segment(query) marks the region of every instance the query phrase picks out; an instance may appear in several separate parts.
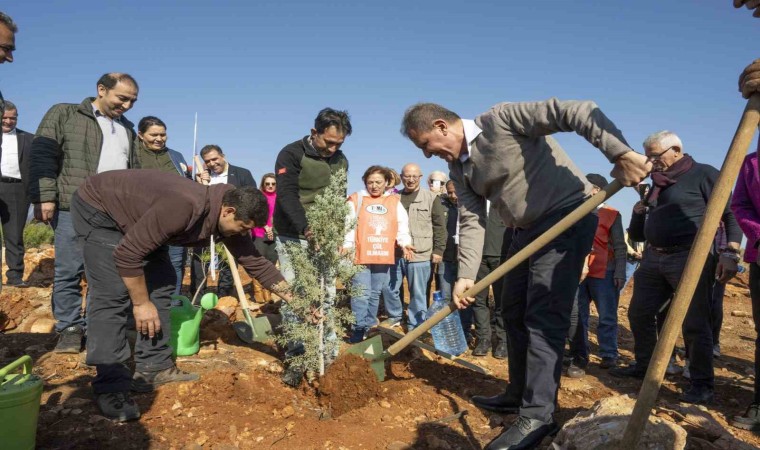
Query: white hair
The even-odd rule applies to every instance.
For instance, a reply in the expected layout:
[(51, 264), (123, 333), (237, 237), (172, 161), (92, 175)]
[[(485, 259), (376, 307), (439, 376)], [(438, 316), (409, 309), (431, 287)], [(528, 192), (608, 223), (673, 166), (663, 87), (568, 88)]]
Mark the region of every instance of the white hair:
[(432, 180), (434, 175), (440, 175), (444, 184), (448, 181), (448, 177), (445, 173), (441, 171), (436, 170), (431, 172), (428, 178), (428, 182), (429, 184)]
[(683, 151), (683, 144), (679, 137), (674, 133), (668, 130), (663, 130), (654, 133), (648, 136), (643, 143), (644, 150), (651, 149), (653, 145), (657, 144), (664, 150), (673, 147), (677, 147)]

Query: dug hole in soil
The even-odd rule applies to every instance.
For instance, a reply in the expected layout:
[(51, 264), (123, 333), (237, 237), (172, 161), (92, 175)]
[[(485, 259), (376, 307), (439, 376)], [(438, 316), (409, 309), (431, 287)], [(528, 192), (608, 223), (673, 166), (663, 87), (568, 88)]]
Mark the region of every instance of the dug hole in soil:
[[(405, 350), (386, 363), (386, 381), (378, 382), (366, 361), (353, 355), (339, 358), (313, 387), (304, 382), (297, 390), (282, 384), (281, 353), (272, 345), (247, 345), (238, 340), (229, 323), (241, 314), (230, 299), (205, 315), (201, 332), (201, 351), (196, 355), (177, 359), (181, 369), (201, 374), (199, 382), (164, 385), (153, 393), (133, 395), (143, 414), (138, 421), (117, 424), (101, 416), (93, 400), (90, 384), (95, 372), (84, 364), (84, 355), (52, 354), (56, 341), (50, 309), (53, 253), (52, 248), (27, 251), (26, 279), (34, 280), (31, 289), (4, 288), (0, 298), (0, 367), (27, 353), (34, 358), (34, 373), (45, 381), (37, 433), (38, 449), (116, 448), (121, 449), (271, 449), (480, 449), (512, 423), (516, 416), (486, 413), (468, 403), (472, 394), (494, 395), (505, 391), (508, 364), (490, 357), (474, 357), (468, 352), (461, 358), (485, 368), (488, 374), (478, 373), (413, 347)], [(751, 449), (760, 447), (758, 436), (726, 425), (733, 415), (742, 414), (751, 400), (755, 374), (753, 368), (755, 335), (745, 273), (728, 284), (725, 300), (725, 315), (721, 338), (722, 356), (715, 361), (716, 384), (715, 403), (703, 411), (714, 419), (720, 429), (741, 439)], [(562, 378), (555, 418), (561, 424), (592, 407), (597, 400), (621, 394), (637, 395), (641, 381), (616, 379), (598, 367), (595, 311), (592, 305), (590, 342), (592, 357), (585, 377), (577, 379)], [(679, 375), (665, 378), (655, 411), (662, 420), (685, 415), (676, 398), (689, 383)], [(632, 360), (633, 341), (626, 316), (632, 288), (630, 284), (621, 296), (619, 314), (619, 342), (622, 364)], [(698, 426), (688, 427), (687, 448), (721, 448), (720, 430)], [(546, 438), (539, 448), (551, 448), (551, 440)], [(271, 304), (260, 309), (271, 313)], [(384, 349), (393, 342), (385, 340)]]

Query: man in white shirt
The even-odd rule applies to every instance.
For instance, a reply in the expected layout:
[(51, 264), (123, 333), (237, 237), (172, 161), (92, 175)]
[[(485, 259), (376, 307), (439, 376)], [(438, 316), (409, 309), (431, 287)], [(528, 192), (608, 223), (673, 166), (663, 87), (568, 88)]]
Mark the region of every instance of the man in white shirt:
[(34, 135), (16, 128), (18, 119), (18, 109), (11, 101), (5, 100), (5, 109), (2, 116), (2, 127), (3, 137), (1, 146), (2, 152), (0, 159), (0, 218), (2, 222), (5, 257), (8, 268), (6, 272), (7, 281), (6, 285), (20, 287), (27, 287), (23, 280), (24, 266), (24, 254), (23, 231), (30, 204), (26, 195), (26, 191), (22, 182), (27, 180), (28, 157)]

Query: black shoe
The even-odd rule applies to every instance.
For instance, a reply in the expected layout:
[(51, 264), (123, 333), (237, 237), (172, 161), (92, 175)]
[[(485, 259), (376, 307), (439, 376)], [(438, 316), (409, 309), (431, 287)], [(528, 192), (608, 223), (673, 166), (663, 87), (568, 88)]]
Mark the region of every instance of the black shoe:
[(105, 393), (96, 395), (96, 402), (103, 416), (122, 422), (125, 421), (140, 419), (140, 413), (138, 405), (130, 397), (128, 392), (116, 392), (114, 393)]
[(521, 416), (519, 416), (509, 429), (489, 443), (484, 450), (511, 450), (534, 449), (547, 436), (556, 434), (560, 427), (554, 422), (546, 422)]
[(611, 369), (617, 367), (617, 358), (611, 357), (603, 357), (600, 364), (600, 368), (605, 369)]
[(355, 328), (352, 332), (352, 333), (349, 339), (349, 343), (353, 344), (361, 342), (365, 339), (367, 331), (367, 329), (363, 328)]
[(175, 382), (185, 382), (198, 380), (199, 376), (193, 373), (189, 373), (181, 370), (175, 366), (163, 370), (150, 372), (142, 372), (136, 371), (131, 382), (131, 390), (137, 392), (152, 392), (157, 386), (168, 383)]
[(713, 402), (713, 389), (705, 386), (696, 386), (692, 385), (688, 390), (682, 393), (679, 399), (682, 402), (693, 404), (707, 405)]
[(506, 342), (501, 342), (493, 349), (492, 354), (494, 358), (502, 360), (507, 358), (508, 356), (508, 348)]
[(506, 414), (517, 414), (521, 405), (521, 400), (517, 399), (513, 396), (505, 393), (493, 396), (486, 396), (476, 395), (471, 398), (471, 402), (476, 406), (482, 409), (494, 412)]
[(73, 325), (62, 330), (59, 334), (59, 339), (54, 351), (56, 353), (71, 353), (76, 354), (81, 352), (82, 348), (84, 331), (82, 327), (77, 325)]
[(21, 288), (25, 288), (30, 286), (25, 282), (23, 280), (19, 279), (20, 280), (9, 280), (4, 284), (7, 286)]
[(472, 350), (472, 355), (475, 356), (487, 356), (488, 353), (491, 347), (491, 345), (490, 341), (486, 340), (479, 340), (477, 345), (473, 351)]
[(305, 372), (302, 368), (291, 365), (284, 370), (281, 380), (286, 384), (292, 387), (297, 387), (301, 384), (304, 377)]
[(614, 377), (619, 378), (629, 378), (644, 379), (647, 369), (634, 364), (626, 367), (618, 367), (609, 369), (609, 374)]
[(585, 368), (575, 362), (570, 364), (567, 370), (567, 376), (570, 378), (581, 378), (586, 375)]
[(760, 431), (760, 403), (752, 403), (743, 416), (735, 416), (731, 422), (731, 426), (745, 430), (754, 431)]

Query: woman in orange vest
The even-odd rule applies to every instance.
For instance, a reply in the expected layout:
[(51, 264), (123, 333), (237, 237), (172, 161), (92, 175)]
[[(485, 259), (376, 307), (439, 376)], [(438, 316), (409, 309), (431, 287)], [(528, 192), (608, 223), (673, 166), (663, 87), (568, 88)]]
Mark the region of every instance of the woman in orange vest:
[(395, 244), (403, 249), (405, 258), (411, 258), (414, 251), (408, 225), (408, 214), (401, 204), (399, 195), (385, 192), (393, 176), (387, 168), (380, 166), (371, 166), (365, 172), (362, 178), (366, 189), (349, 196), (348, 201), (350, 208), (347, 221), (356, 221), (356, 225), (344, 238), (344, 250), (355, 249), (355, 263), (366, 267), (354, 277), (353, 282), (363, 292), (351, 299), (351, 307), (355, 317), (355, 323), (350, 339), (350, 343), (357, 343), (364, 339), (369, 328), (375, 325), (379, 304), (380, 293), (389, 280), (390, 269), (394, 264)]

